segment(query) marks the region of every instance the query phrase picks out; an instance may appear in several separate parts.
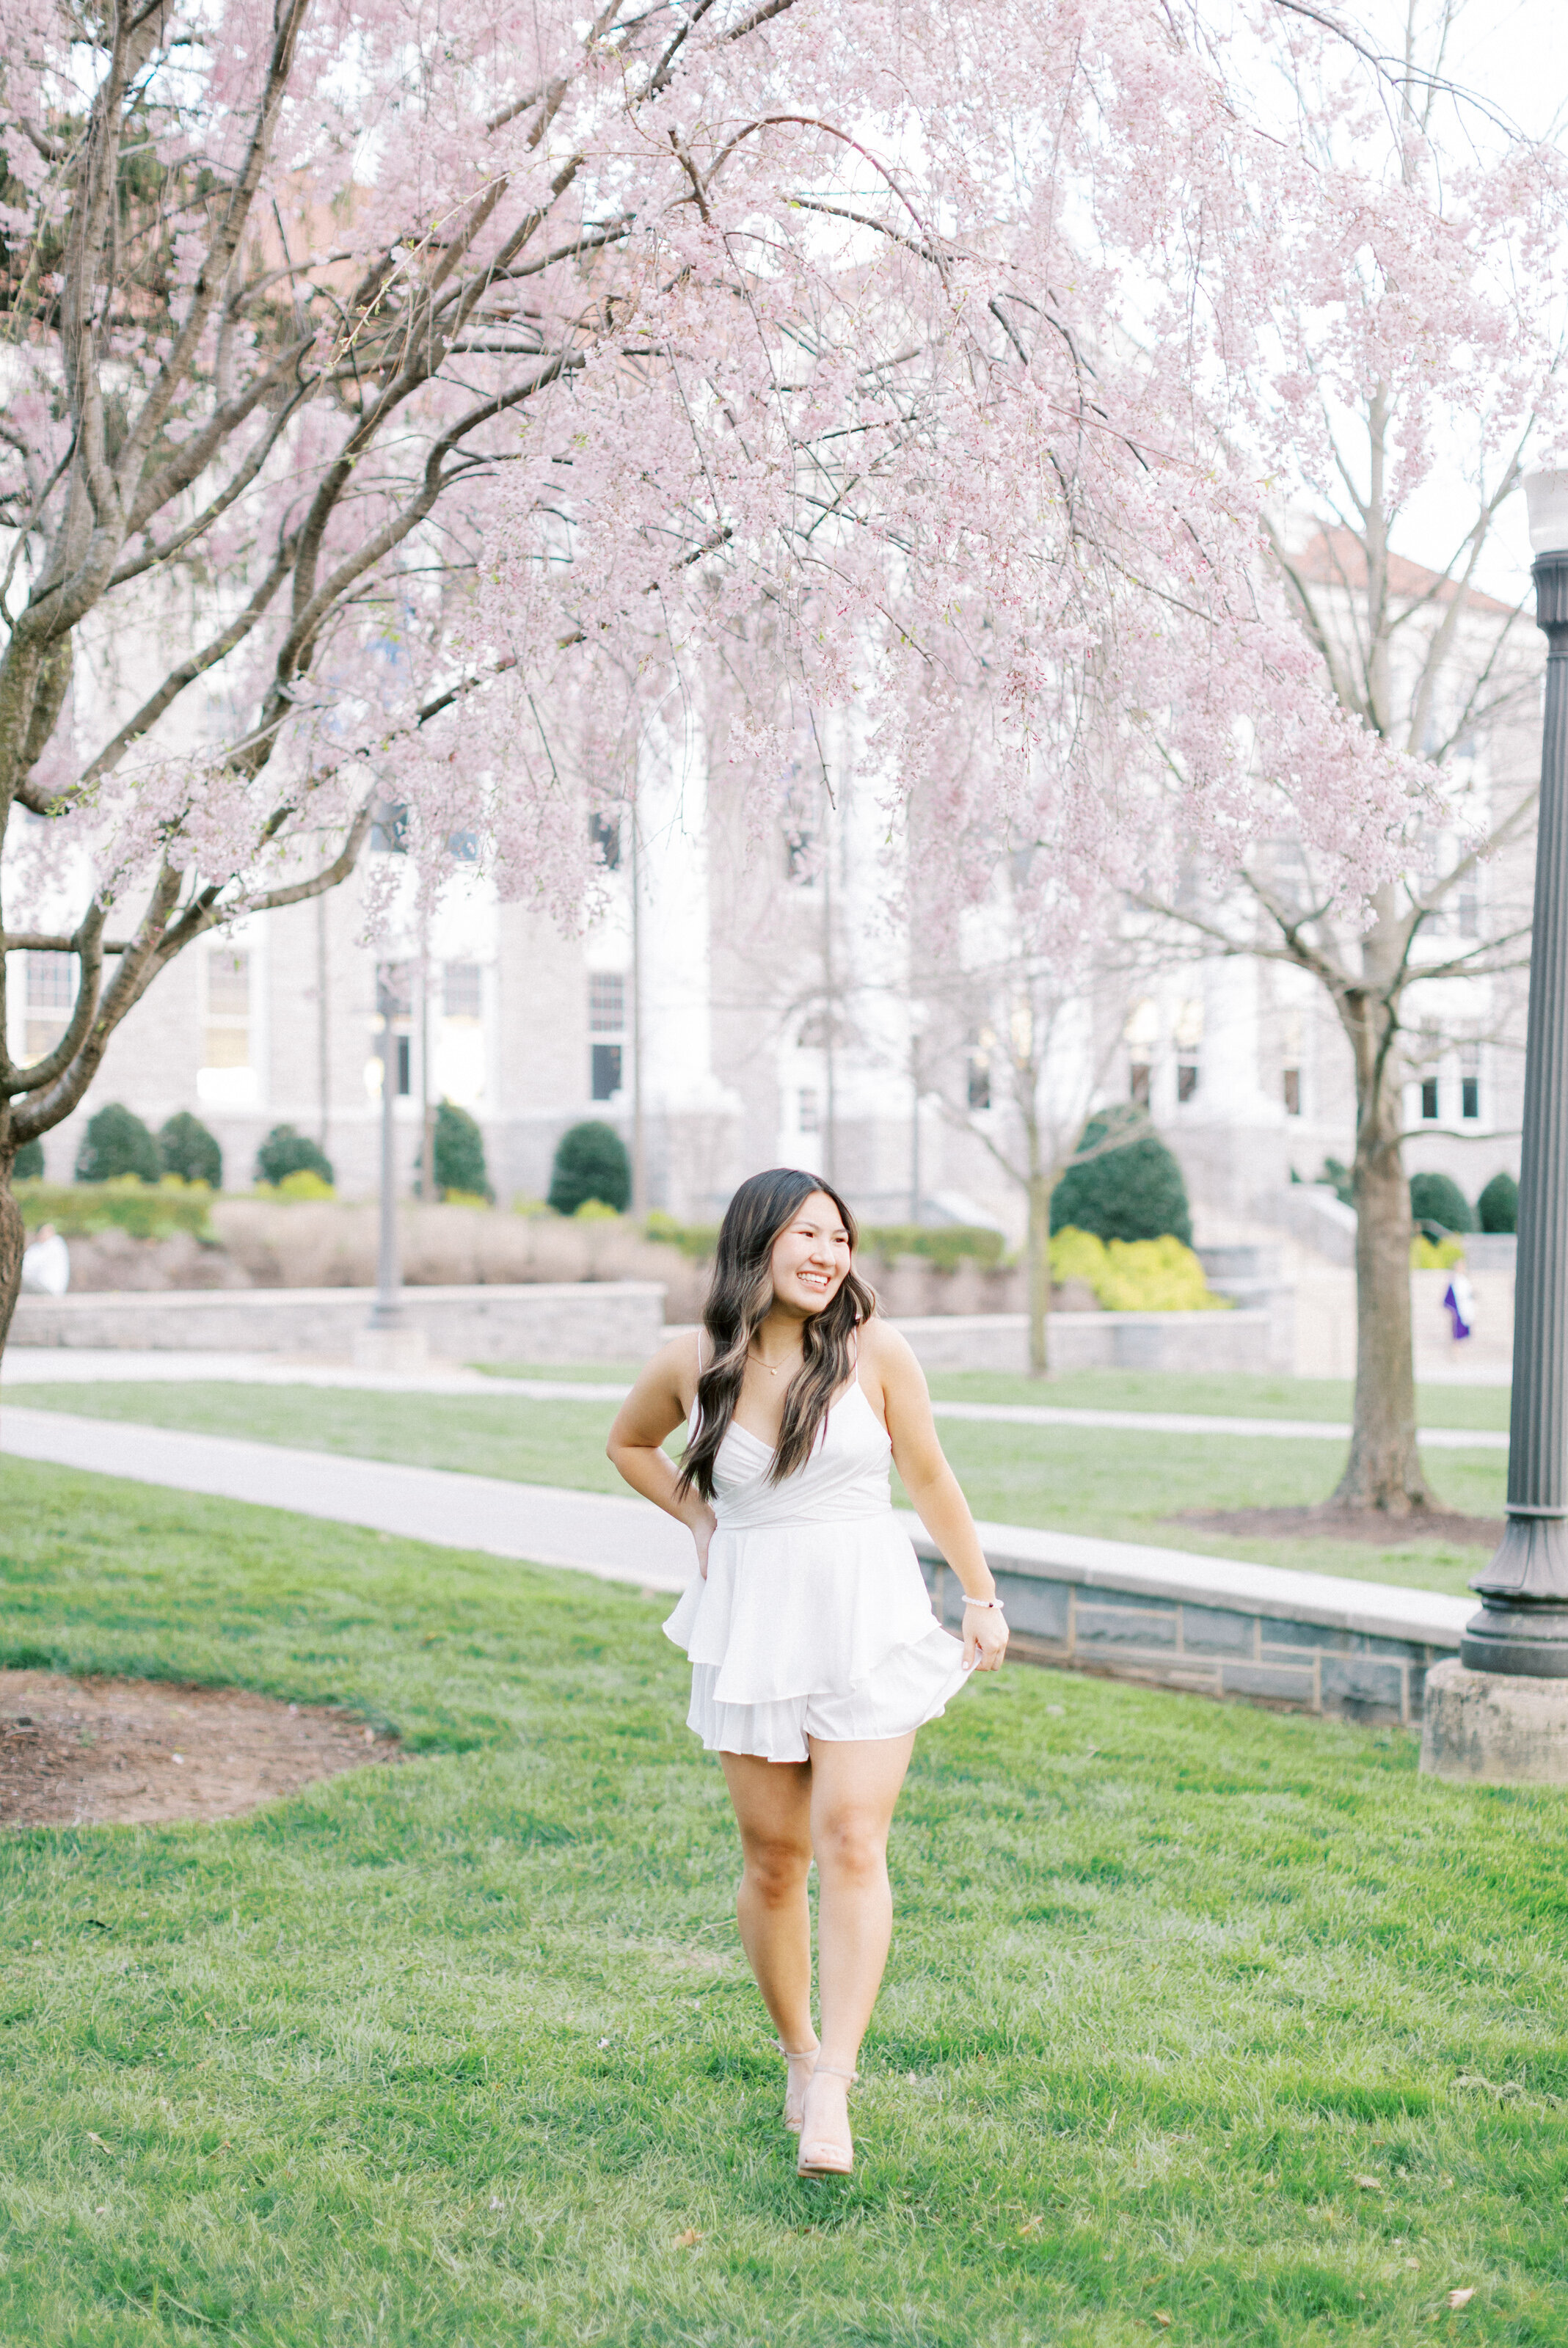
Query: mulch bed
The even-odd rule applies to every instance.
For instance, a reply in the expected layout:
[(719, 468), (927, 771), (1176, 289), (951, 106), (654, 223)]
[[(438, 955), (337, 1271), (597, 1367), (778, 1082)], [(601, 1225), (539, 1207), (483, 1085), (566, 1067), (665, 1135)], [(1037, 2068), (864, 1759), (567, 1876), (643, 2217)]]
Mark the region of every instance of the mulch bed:
[(1411, 1543), (1438, 1541), (1469, 1547), (1495, 1548), (1502, 1538), (1505, 1521), (1439, 1509), (1414, 1509), (1403, 1517), (1377, 1511), (1351, 1510), (1326, 1504), (1314, 1507), (1243, 1509), (1226, 1511), (1187, 1511), (1168, 1521), (1234, 1539), (1334, 1539), (1357, 1540), (1386, 1549)]
[(232, 1818), (333, 1774), (398, 1757), (398, 1741), (332, 1707), (294, 1704), (237, 1689), (92, 1678), (74, 1679), (43, 1670), (0, 1670), (0, 1827), (128, 1823)]

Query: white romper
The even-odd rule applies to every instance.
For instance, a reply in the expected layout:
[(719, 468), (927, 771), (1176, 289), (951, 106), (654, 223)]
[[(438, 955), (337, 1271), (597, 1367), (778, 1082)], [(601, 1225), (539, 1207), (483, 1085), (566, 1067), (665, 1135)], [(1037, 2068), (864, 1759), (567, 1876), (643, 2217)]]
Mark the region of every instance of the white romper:
[(706, 1580), (696, 1573), (665, 1626), (666, 1635), (687, 1653), (694, 1670), (688, 1724), (708, 1749), (755, 1755), (779, 1763), (809, 1759), (808, 1735), (831, 1741), (892, 1738), (937, 1717), (966, 1676), (961, 1643), (941, 1626), (933, 1610), (916, 1554), (891, 1504), (891, 1440), (857, 1377), (836, 1398), (809, 1459), (779, 1485), (768, 1481), (773, 1453), (766, 1443), (732, 1421), (715, 1462), (714, 1529)]

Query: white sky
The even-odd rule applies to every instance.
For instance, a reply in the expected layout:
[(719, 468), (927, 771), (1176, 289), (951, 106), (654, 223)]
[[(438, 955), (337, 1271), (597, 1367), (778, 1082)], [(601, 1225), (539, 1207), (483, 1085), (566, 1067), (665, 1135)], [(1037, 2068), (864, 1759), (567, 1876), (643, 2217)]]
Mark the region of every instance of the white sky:
[[(1446, 57), (1447, 78), (1485, 98), (1530, 136), (1563, 138), (1568, 127), (1568, 0), (1465, 0)], [(1470, 517), (1452, 483), (1443, 484), (1435, 477), (1431, 488), (1409, 510), (1398, 541), (1401, 552), (1441, 566), (1451, 557)], [(1519, 597), (1528, 586), (1530, 552), (1522, 495), (1516, 495), (1500, 518), (1483, 568), (1481, 584), (1508, 601)], [(1403, 0), (1351, 0), (1352, 14), (1392, 50), (1398, 46), (1405, 15)]]

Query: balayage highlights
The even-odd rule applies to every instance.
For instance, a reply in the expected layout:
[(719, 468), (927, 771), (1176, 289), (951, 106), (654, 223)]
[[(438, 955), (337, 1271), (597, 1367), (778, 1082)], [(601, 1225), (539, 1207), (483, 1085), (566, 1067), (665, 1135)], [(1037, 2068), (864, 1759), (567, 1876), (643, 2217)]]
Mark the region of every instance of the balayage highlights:
[[(753, 1337), (774, 1301), (769, 1262), (774, 1245), (808, 1198), (820, 1191), (834, 1202), (853, 1251), (859, 1237), (854, 1217), (836, 1189), (820, 1176), (798, 1169), (775, 1169), (748, 1178), (737, 1190), (724, 1216), (703, 1323), (713, 1350), (696, 1387), (697, 1429), (681, 1459), (681, 1491), (695, 1487), (706, 1500), (713, 1498), (715, 1461), (733, 1418)], [(854, 1330), (876, 1310), (875, 1293), (858, 1276), (851, 1267), (829, 1305), (802, 1323), (803, 1362), (789, 1387), (769, 1480), (779, 1484), (803, 1464), (821, 1434), (832, 1399), (852, 1375)]]

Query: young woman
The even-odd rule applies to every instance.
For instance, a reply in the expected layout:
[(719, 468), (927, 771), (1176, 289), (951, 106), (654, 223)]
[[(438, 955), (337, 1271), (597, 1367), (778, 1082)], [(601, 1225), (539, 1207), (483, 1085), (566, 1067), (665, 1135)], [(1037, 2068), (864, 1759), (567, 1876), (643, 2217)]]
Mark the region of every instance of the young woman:
[[(1003, 1614), (965, 1502), (936, 1438), (925, 1382), (907, 1343), (875, 1315), (875, 1298), (852, 1271), (856, 1223), (836, 1190), (811, 1173), (775, 1169), (742, 1183), (725, 1216), (702, 1329), (666, 1346), (648, 1364), (617, 1417), (606, 1448), (625, 1481), (691, 1528), (698, 1570), (665, 1629), (693, 1663), (689, 1725), (719, 1756), (739, 1825), (744, 1867), (737, 1902), (741, 1941), (788, 2060), (785, 2124), (799, 2134), (801, 2175), (849, 2174), (853, 2159), (845, 2098), (886, 1962), (892, 1919), (885, 1855), (890, 1821), (919, 1726), (938, 1715), (971, 1669), (998, 1668), (1007, 1642)], [(914, 1551), (891, 1506), (889, 1460), (966, 1593), (962, 1644), (936, 1622)], [(811, 2027), (808, 1869), (818, 1864), (820, 2044)], [(685, 1419), (690, 1434), (678, 1472), (660, 1447)]]

